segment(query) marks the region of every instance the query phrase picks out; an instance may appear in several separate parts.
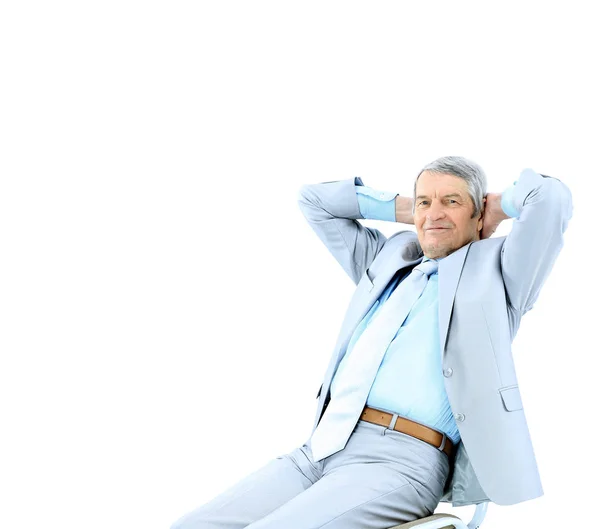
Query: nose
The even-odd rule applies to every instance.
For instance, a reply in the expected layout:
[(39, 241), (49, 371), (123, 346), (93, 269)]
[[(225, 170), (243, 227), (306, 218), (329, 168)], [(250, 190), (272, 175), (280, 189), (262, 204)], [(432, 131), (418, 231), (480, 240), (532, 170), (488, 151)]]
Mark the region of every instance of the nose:
[(431, 205), (428, 209), (426, 217), (429, 221), (434, 222), (441, 218), (443, 218), (445, 215), (444, 209), (440, 202), (436, 200), (433, 200)]

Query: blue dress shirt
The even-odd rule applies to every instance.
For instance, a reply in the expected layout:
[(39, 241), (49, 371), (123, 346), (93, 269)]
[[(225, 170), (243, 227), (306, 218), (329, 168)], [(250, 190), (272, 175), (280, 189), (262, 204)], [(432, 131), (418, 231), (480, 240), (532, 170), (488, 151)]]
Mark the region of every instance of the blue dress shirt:
[[(403, 322), (398, 322), (398, 331), (388, 347), (367, 398), (366, 405), (397, 414), (445, 433), (456, 444), (461, 439), (446, 393), (442, 371), (441, 348), (439, 338), (438, 271), (430, 275), (426, 288)], [(395, 193), (380, 191), (365, 186), (355, 185), (360, 212), (364, 218), (395, 221)], [(351, 350), (362, 333), (406, 274), (398, 271), (392, 278), (382, 293), (355, 329), (347, 348), (347, 352)], [(504, 212), (511, 217), (518, 217), (518, 212), (513, 203), (514, 183), (502, 193), (501, 206)], [(336, 372), (342, 371), (349, 356), (345, 354)], [(337, 383), (334, 376), (332, 387)]]

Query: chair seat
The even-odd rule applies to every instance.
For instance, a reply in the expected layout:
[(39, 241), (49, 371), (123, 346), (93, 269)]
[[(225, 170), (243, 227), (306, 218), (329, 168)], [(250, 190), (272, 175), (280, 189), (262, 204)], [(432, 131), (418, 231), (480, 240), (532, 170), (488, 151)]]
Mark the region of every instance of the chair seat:
[[(437, 513), (430, 516), (391, 527), (390, 529), (406, 529), (417, 528), (417, 529), (426, 524), (433, 529), (454, 529), (466, 527), (466, 525), (461, 518), (451, 514)], [(436, 525), (434, 522), (438, 519), (438, 524), (445, 523), (440, 519), (446, 519), (446, 523), (450, 517), (457, 521), (456, 525), (452, 523), (443, 525)]]

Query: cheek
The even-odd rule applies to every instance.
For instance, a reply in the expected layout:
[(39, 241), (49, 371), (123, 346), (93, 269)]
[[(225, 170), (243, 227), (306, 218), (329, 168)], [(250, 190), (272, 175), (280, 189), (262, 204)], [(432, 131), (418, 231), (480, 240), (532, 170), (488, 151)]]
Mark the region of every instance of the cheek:
[(471, 236), (474, 231), (477, 231), (477, 222), (472, 219), (468, 218), (464, 218), (462, 222), (460, 229), (460, 233), (466, 236)]

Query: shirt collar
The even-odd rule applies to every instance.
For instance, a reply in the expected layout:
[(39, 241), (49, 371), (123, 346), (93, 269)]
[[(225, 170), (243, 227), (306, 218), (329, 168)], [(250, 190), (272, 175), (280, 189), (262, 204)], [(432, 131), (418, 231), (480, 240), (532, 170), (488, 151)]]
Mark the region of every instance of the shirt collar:
[(436, 258), (437, 259), (432, 259), (428, 257), (424, 256), (422, 262), (424, 262), (428, 260), (434, 260), (438, 261), (438, 263), (446, 257)]
[(424, 257), (422, 261), (423, 262), (432, 260), (437, 261), (437, 269), (430, 275), (434, 275), (438, 274), (439, 266), (440, 261), (444, 259), (445, 257), (434, 259), (424, 256)]

